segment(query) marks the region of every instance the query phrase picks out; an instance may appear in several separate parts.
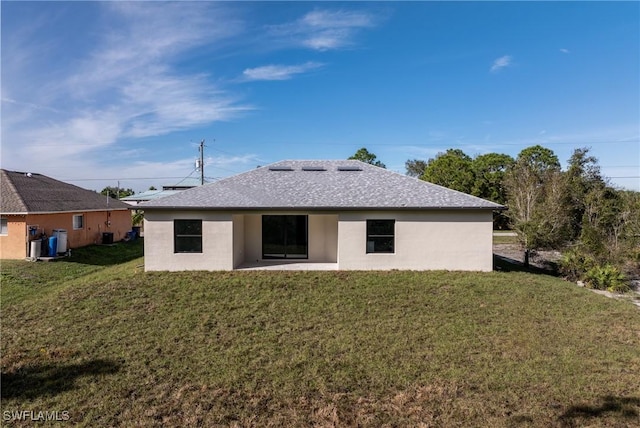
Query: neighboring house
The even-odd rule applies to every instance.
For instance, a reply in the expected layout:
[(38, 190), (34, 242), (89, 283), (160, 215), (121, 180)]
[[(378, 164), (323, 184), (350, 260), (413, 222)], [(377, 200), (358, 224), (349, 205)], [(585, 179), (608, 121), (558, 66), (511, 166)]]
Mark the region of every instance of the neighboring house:
[(103, 233), (112, 233), (113, 240), (119, 240), (125, 237), (127, 231), (131, 230), (131, 207), (119, 201), (102, 195), (40, 174), (9, 171), (2, 169), (0, 173), (0, 217), (1, 221), (0, 240), (0, 259), (18, 259), (27, 257), (29, 252), (29, 241), (38, 238), (43, 234), (51, 236), (55, 229), (66, 229), (67, 248), (75, 248), (102, 242)]
[(482, 199), (357, 161), (283, 161), (140, 205), (145, 211), (145, 269), (149, 271), (164, 270), (230, 270), (239, 268), (291, 263), (320, 263), (326, 268), (349, 270), (399, 269), (426, 270), (434, 269), (484, 271), (492, 271), (492, 211), (505, 207)]
[[(121, 201), (134, 206), (139, 205), (140, 203), (164, 197), (173, 195), (187, 189), (188, 189), (202, 185), (199, 178), (188, 177), (175, 184), (163, 186), (162, 190), (150, 190), (125, 197), (120, 199)], [(205, 179), (205, 184), (208, 183)]]

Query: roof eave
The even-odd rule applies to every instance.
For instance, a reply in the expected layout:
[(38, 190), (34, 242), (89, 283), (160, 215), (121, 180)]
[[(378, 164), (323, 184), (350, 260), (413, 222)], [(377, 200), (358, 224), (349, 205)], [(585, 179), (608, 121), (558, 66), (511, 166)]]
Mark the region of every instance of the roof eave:
[(427, 207), (413, 206), (398, 207), (380, 206), (347, 207), (341, 206), (276, 206), (254, 207), (223, 207), (201, 206), (144, 206), (140, 205), (139, 208), (146, 210), (176, 210), (199, 211), (296, 211), (367, 211), (371, 210), (382, 211), (409, 211), (422, 210), (427, 211), (432, 210), (436, 211), (449, 210), (488, 210), (495, 211), (508, 209), (504, 206), (494, 207), (483, 206), (477, 207), (467, 206), (463, 207), (451, 206), (431, 206)]
[(0, 212), (1, 215), (30, 215), (59, 214), (80, 213), (91, 212), (114, 211), (119, 211), (130, 210), (135, 209), (132, 207), (120, 207), (116, 208), (89, 209), (66, 210), (62, 211), (37, 211), (15, 212)]

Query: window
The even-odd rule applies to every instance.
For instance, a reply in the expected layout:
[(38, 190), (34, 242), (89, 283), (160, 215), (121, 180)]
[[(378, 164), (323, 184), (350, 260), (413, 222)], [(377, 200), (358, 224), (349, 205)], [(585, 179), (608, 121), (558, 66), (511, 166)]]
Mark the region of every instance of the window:
[(366, 253), (394, 253), (395, 227), (395, 220), (367, 220), (367, 244)]
[(263, 259), (308, 259), (308, 217), (305, 215), (262, 215), (262, 255)]
[(8, 225), (7, 218), (2, 217), (1, 219), (0, 217), (0, 235), (8, 235)]
[(174, 220), (174, 253), (202, 253), (202, 220)]
[(73, 228), (74, 230), (83, 229), (84, 223), (84, 218), (82, 214), (78, 214), (80, 215), (73, 215)]

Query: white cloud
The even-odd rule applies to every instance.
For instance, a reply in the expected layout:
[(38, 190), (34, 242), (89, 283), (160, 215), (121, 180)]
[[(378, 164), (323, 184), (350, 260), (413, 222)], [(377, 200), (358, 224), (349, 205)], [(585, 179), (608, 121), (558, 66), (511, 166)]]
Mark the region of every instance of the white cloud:
[(571, 52), (569, 50), (565, 48), (558, 49), (560, 50), (560, 52), (567, 54)]
[(349, 11), (338, 11), (316, 10), (306, 14), (301, 20), (305, 24), (311, 27), (324, 29), (327, 28), (346, 28), (367, 27), (372, 26), (372, 17), (369, 15), (361, 12)]
[(243, 72), (243, 76), (245, 80), (287, 80), (293, 77), (294, 75), (303, 73), (322, 67), (323, 64), (315, 62), (307, 62), (307, 63), (296, 65), (269, 65), (246, 69)]
[[(31, 169), (34, 161), (38, 159), (39, 171), (59, 178), (70, 175), (111, 176), (115, 173), (100, 163), (112, 154), (119, 174), (127, 174), (127, 168), (118, 156), (121, 143), (129, 138), (160, 136), (173, 132), (232, 118), (251, 108), (217, 86), (209, 73), (179, 73), (177, 63), (194, 48), (205, 46), (212, 51), (243, 31), (243, 25), (217, 3), (190, 3), (188, 7), (177, 3), (129, 2), (93, 3), (91, 7), (100, 8), (99, 19), (92, 23), (91, 42), (74, 45), (73, 61), (51, 59), (69, 53), (63, 38), (54, 43), (47, 43), (48, 50), (43, 50), (43, 40), (48, 38), (52, 29), (64, 24), (64, 19), (47, 28), (49, 20), (35, 18), (29, 32), (15, 32), (3, 41), (3, 59), (17, 52), (20, 60), (3, 69), (2, 89), (3, 97), (2, 155), (4, 168)], [(58, 168), (65, 164), (63, 174)], [(123, 158), (127, 165), (132, 162)]]
[(373, 27), (375, 23), (374, 16), (366, 12), (338, 10), (334, 11), (324, 10), (314, 10), (294, 22), (270, 27), (271, 33), (275, 36), (286, 40), (292, 43), (316, 50), (321, 51), (344, 48), (353, 45), (356, 33), (360, 30)]
[(236, 101), (211, 83), (211, 76), (207, 74), (178, 74), (171, 67), (173, 59), (198, 46), (217, 43), (240, 32), (242, 25), (232, 19), (225, 19), (225, 26), (220, 26), (215, 23), (227, 17), (223, 11), (195, 3), (187, 7), (177, 4), (163, 4), (118, 2), (110, 4), (110, 8), (122, 17), (126, 23), (124, 30), (108, 33), (104, 46), (91, 56), (79, 73), (72, 75), (67, 82), (69, 92), (81, 98), (99, 96), (103, 91), (116, 92), (118, 98), (112, 101), (122, 113), (120, 119), (124, 136), (141, 137), (165, 134), (177, 130), (231, 118), (250, 107), (237, 105)]
[(492, 72), (496, 72), (502, 69), (503, 68), (510, 66), (512, 63), (512, 57), (509, 55), (505, 55), (501, 57), (496, 59), (493, 63), (490, 70)]

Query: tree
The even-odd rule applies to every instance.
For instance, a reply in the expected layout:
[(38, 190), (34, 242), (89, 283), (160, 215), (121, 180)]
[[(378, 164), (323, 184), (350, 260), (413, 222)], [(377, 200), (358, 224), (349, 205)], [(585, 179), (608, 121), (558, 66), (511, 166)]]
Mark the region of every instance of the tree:
[(429, 160), (423, 174), (420, 178), (426, 181), (452, 189), (471, 194), (475, 178), (472, 163), (472, 159), (460, 149), (448, 149), (445, 153), (437, 153), (436, 157)]
[(144, 220), (144, 211), (142, 210), (135, 210), (133, 214), (132, 215), (132, 225), (135, 226), (141, 226)]
[(588, 155), (590, 148), (579, 148), (574, 151), (568, 162), (568, 166), (565, 176), (568, 190), (567, 195), (570, 201), (571, 207), (571, 214), (572, 238), (577, 239), (581, 234), (586, 204), (587, 195), (591, 192), (606, 185), (601, 173), (595, 157)]
[(406, 174), (409, 176), (418, 178), (422, 176), (427, 166), (427, 162), (423, 160), (414, 159), (412, 160), (408, 160), (405, 162)]
[(624, 210), (625, 201), (623, 200), (622, 193), (606, 185), (601, 185), (590, 190), (587, 194), (584, 201), (584, 212), (580, 237), (580, 243), (582, 247), (599, 261), (608, 261), (619, 253), (619, 246), (625, 219)]
[(553, 151), (539, 145), (535, 145), (524, 149), (519, 153), (516, 160), (526, 163), (534, 172), (540, 176), (545, 173), (551, 170), (560, 170), (560, 163), (557, 157)]
[(376, 155), (370, 152), (364, 147), (359, 149), (356, 153), (348, 158), (350, 160), (356, 160), (376, 166), (383, 168), (387, 168), (385, 164), (378, 160)]
[(116, 199), (120, 199), (134, 194), (134, 192), (131, 188), (126, 189), (108, 186), (99, 193), (101, 194)]
[(156, 187), (152, 185), (153, 186), (150, 186), (148, 190), (150, 191), (154, 191), (158, 189)]
[(504, 183), (507, 194), (508, 215), (511, 221), (512, 226), (525, 250), (524, 263), (528, 266), (530, 252), (538, 248), (549, 247), (556, 248), (564, 243), (567, 239), (568, 220), (566, 203), (566, 188), (557, 156), (550, 150), (537, 145), (522, 150), (517, 157), (515, 162), (505, 175)]
[(618, 191), (622, 201), (622, 212), (618, 219), (621, 226), (620, 231), (617, 235), (622, 242), (623, 248), (627, 254), (626, 260), (635, 260), (637, 270), (640, 270), (640, 192), (634, 191)]
[(510, 167), (512, 167), (515, 161), (511, 156), (503, 154), (492, 153), (482, 155), (478, 156), (473, 160), (472, 165), (474, 171), (475, 179), (472, 190), (473, 195), (501, 204), (506, 203), (506, 191), (503, 184), (505, 174)]
[[(507, 195), (504, 183), (504, 177), (508, 169), (513, 165), (515, 161), (511, 156), (497, 153), (488, 153), (474, 158), (472, 164), (474, 172), (474, 183), (472, 189), (472, 195), (480, 197), (503, 205), (506, 203)], [(502, 229), (507, 228), (509, 219), (504, 211), (493, 212), (494, 229)]]

